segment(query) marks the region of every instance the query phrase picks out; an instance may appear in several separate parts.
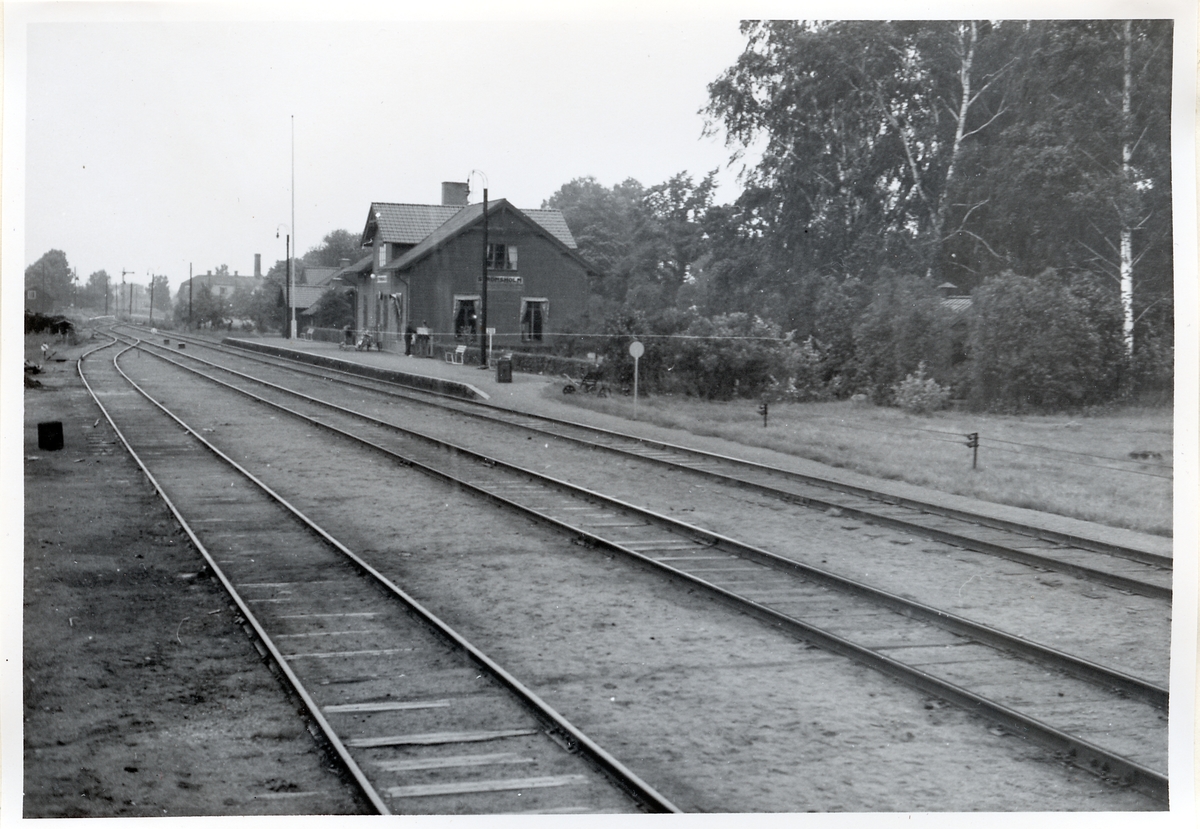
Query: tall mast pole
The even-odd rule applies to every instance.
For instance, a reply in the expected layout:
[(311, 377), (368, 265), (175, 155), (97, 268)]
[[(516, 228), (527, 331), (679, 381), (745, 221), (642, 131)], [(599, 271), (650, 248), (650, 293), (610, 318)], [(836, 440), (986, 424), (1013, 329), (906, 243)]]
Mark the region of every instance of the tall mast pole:
[[(289, 322), (288, 326), (289, 338), (296, 338), (296, 326), (293, 285), (294, 277), (292, 262), (292, 255), (288, 253), (288, 279), (289, 283), (288, 298), (289, 305), (288, 314)], [(291, 118), (291, 235), (295, 235), (294, 168), (294, 114)]]

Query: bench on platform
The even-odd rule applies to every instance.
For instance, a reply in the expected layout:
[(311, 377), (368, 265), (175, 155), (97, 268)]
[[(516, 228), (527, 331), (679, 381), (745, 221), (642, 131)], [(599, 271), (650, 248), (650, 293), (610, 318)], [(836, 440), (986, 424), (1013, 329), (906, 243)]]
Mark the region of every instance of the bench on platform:
[(453, 352), (449, 351), (445, 353), (446, 362), (454, 364), (463, 364), (465, 353), (468, 347), (464, 345), (460, 345), (455, 348)]

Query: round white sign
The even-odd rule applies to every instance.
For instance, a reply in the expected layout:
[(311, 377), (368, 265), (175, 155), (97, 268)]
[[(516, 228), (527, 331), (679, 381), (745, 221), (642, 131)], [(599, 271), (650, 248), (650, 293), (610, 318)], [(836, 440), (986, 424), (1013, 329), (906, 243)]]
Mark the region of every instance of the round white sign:
[(644, 353), (644, 345), (639, 341), (634, 340), (629, 347), (629, 354), (635, 359), (639, 359)]

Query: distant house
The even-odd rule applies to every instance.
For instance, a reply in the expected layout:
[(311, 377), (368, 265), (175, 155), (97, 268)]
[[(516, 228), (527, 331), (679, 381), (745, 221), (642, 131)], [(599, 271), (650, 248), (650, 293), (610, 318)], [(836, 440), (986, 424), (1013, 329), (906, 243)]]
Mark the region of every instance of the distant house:
[(970, 295), (958, 295), (958, 286), (949, 282), (944, 282), (936, 288), (942, 298), (941, 305), (956, 314), (961, 314), (969, 309), (972, 304), (972, 299)]
[[(482, 203), (468, 204), (465, 183), (444, 183), (442, 205), (375, 202), (371, 205), (360, 242), (369, 255), (339, 272), (337, 279), (355, 290), (356, 327), (378, 330), (387, 342), (394, 342), (409, 326), (429, 328), (438, 345), (477, 344), (483, 310), (484, 216)], [(559, 210), (520, 210), (505, 199), (489, 200), (487, 214), (487, 326), (495, 329), (495, 348), (535, 347), (548, 341), (555, 331), (571, 330), (570, 324), (585, 311), (587, 276), (595, 270), (577, 253), (575, 241)]]
[[(328, 284), (320, 285), (299, 285), (293, 286), (293, 300), (296, 311), (299, 332), (302, 332), (312, 324), (312, 316), (316, 309), (315, 307), (327, 291), (333, 288)], [(330, 275), (338, 269), (330, 269)]]
[(53, 293), (42, 287), (36, 286), (26, 286), (24, 309), (29, 312), (45, 314), (50, 313), (56, 307), (56, 299)]
[(959, 288), (952, 283), (946, 282), (936, 287), (941, 297), (941, 305), (950, 312), (951, 318), (950, 328), (951, 346), (951, 365), (956, 366), (965, 362), (967, 358), (967, 343), (969, 328), (967, 312), (971, 309), (973, 301), (971, 296), (958, 294)]
[(263, 282), (263, 277), (257, 276), (239, 275), (236, 271), (232, 274), (213, 274), (211, 270), (205, 274), (194, 276), (182, 283), (179, 296), (187, 297), (190, 291), (198, 290), (202, 286), (207, 286), (214, 297), (230, 297), (236, 289), (240, 287), (252, 290)]
[(305, 265), (303, 270), (304, 284), (311, 287), (321, 287), (328, 286), (331, 280), (338, 272), (340, 268), (325, 266)]

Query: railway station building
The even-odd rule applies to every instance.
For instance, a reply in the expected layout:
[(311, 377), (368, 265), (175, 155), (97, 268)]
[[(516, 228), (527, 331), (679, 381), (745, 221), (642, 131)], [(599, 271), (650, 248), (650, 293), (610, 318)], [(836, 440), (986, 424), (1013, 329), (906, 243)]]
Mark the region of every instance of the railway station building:
[[(469, 204), (466, 183), (443, 182), (441, 205), (372, 202), (360, 241), (367, 255), (341, 271), (337, 278), (355, 291), (355, 328), (376, 332), (388, 347), (395, 347), (409, 328), (427, 335), (432, 350), (443, 351), (462, 345), (476, 358), (483, 312), (484, 225), (483, 203)], [(487, 327), (494, 329), (493, 349), (536, 351), (550, 344), (555, 332), (570, 332), (587, 307), (587, 278), (596, 271), (582, 257), (560, 210), (521, 210), (503, 198), (487, 202)]]

